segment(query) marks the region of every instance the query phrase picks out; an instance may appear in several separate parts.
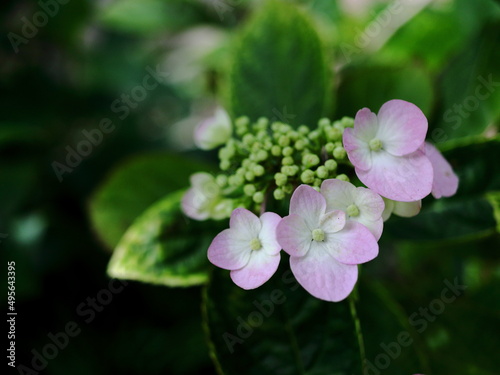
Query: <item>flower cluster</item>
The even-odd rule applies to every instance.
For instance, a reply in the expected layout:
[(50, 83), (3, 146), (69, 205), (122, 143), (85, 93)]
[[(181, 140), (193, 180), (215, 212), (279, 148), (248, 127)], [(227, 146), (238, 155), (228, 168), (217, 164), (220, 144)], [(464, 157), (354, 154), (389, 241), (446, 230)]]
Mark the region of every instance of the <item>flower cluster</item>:
[[(354, 119), (346, 118), (332, 123), (327, 119), (321, 119), (314, 131), (304, 125), (295, 129), (290, 125), (261, 118), (252, 124), (246, 116), (235, 120), (233, 136), (229, 130), (233, 127), (228, 116), (219, 110), (216, 117), (201, 124), (195, 135), (196, 143), (206, 149), (224, 145), (219, 150), (221, 173), (214, 176), (207, 173), (198, 173), (192, 176), (191, 187), (184, 196), (181, 206), (186, 215), (197, 220), (230, 218), (229, 227), (214, 238), (208, 250), (208, 259), (216, 266), (229, 270), (233, 282), (244, 289), (252, 289), (260, 286), (272, 277), (279, 265), (281, 249), (289, 255), (291, 269), (298, 282), (315, 297), (329, 301), (339, 301), (345, 299), (353, 289), (358, 277), (358, 265), (374, 259), (379, 253), (378, 242), (383, 232), (383, 223), (393, 214), (404, 217), (416, 216), (421, 208), (421, 200), (431, 193), (436, 198), (451, 196), (457, 191), (458, 179), (450, 165), (433, 145), (424, 141), (428, 126), (426, 117), (416, 105), (400, 100), (391, 100), (383, 105), (377, 115), (366, 108), (359, 110)], [(288, 216), (280, 217), (277, 213), (265, 211), (272, 205), (281, 215), (290, 195)], [(365, 186), (356, 186), (350, 182), (359, 180)]]

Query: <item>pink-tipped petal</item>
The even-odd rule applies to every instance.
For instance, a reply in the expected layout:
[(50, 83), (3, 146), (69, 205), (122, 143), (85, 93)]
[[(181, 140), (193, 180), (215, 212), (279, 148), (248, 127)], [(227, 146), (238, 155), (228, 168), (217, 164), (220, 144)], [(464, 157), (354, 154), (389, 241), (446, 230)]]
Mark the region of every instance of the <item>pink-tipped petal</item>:
[(303, 257), (290, 257), (290, 263), (291, 269), (295, 277), (305, 290), (315, 297), (327, 301), (337, 302), (346, 298), (352, 291), (357, 280), (358, 270), (356, 265), (349, 265), (340, 263), (333, 258), (320, 247), (321, 246), (311, 246), (310, 251)]
[(230, 272), (230, 276), (234, 283), (242, 288), (247, 290), (257, 288), (269, 280), (276, 271), (279, 265), (280, 259), (280, 254), (278, 253), (274, 255), (269, 255), (261, 249), (262, 250), (252, 251), (248, 264), (243, 268), (237, 270), (233, 270)]
[(382, 150), (377, 152), (373, 153), (373, 167), (368, 171), (363, 171), (356, 168), (356, 173), (359, 179), (369, 188), (381, 195), (390, 199), (400, 201), (414, 201), (422, 199), (430, 193), (432, 188), (433, 172), (432, 165), (426, 156), (420, 151), (401, 157), (393, 156)]
[(377, 136), (382, 142), (383, 148), (392, 155), (400, 156), (412, 153), (418, 149), (424, 142), (428, 127), (427, 119), (421, 110), (413, 104), (402, 100), (390, 100), (381, 107), (377, 117), (379, 126)]
[(368, 140), (367, 142), (356, 137), (356, 130), (351, 128), (345, 128), (343, 135), (343, 145), (346, 151), (348, 158), (353, 165), (360, 169), (366, 170), (370, 169), (372, 164), (371, 151), (369, 148)]
[(378, 122), (377, 115), (367, 108), (363, 108), (357, 112), (354, 121), (354, 135), (359, 139), (363, 141), (368, 142), (376, 136), (378, 128)]
[(360, 217), (371, 220), (376, 220), (381, 217), (383, 211), (385, 207), (384, 201), (380, 195), (373, 191), (369, 189), (362, 187), (357, 187), (354, 194), (355, 196), (355, 203), (360, 210)]
[(352, 221), (348, 221), (345, 226), (340, 232), (336, 233), (330, 237), (327, 237), (327, 241), (323, 243), (327, 252), (338, 261), (345, 264), (358, 264), (367, 262), (375, 258), (378, 254), (378, 245), (376, 240), (370, 231), (360, 223)]
[(325, 232), (332, 234), (338, 232), (344, 228), (346, 224), (346, 215), (344, 211), (338, 210), (333, 210), (328, 212), (324, 215), (321, 218), (319, 225)]
[(250, 241), (255, 238), (258, 238), (262, 226), (261, 222), (257, 216), (250, 211), (246, 209), (242, 208), (236, 208), (232, 213), (230, 219), (230, 228), (236, 232), (240, 238)]
[(352, 194), (356, 188), (351, 183), (344, 181), (336, 179), (328, 179), (324, 180), (321, 186), (321, 193), (324, 197), (327, 203), (326, 210), (328, 211), (335, 210), (339, 210), (346, 211), (348, 206), (354, 203), (354, 199)]
[(296, 214), (291, 214), (288, 216), (284, 217), (278, 225), (276, 233), (278, 242), (285, 252), (292, 256), (303, 256), (308, 252), (311, 245), (312, 238), (311, 229), (309, 229), (302, 217)]
[(392, 211), (395, 215), (403, 217), (411, 217), (415, 216), (420, 212), (422, 204), (421, 200), (417, 201), (411, 202), (401, 202), (395, 201), (394, 204), (393, 211)]
[(238, 233), (230, 229), (226, 229), (217, 235), (213, 240), (208, 250), (208, 258), (211, 263), (221, 268), (229, 270), (235, 270), (244, 267), (248, 262), (250, 258), (251, 249), (249, 240), (238, 236)]
[(273, 212), (266, 212), (261, 215), (260, 219), (262, 226), (259, 236), (263, 249), (266, 253), (270, 255), (274, 255), (280, 253), (281, 247), (277, 240), (276, 230), (278, 225), (281, 221), (281, 217)]
[(432, 195), (437, 199), (444, 197), (449, 197), (455, 194), (458, 188), (459, 179), (448, 162), (437, 149), (436, 147), (431, 144), (426, 142), (425, 145), (425, 152), (432, 165), (434, 178), (432, 189)]
[(325, 212), (326, 204), (325, 198), (320, 193), (310, 186), (306, 185), (300, 185), (294, 192), (290, 201), (290, 214), (296, 214), (302, 217), (308, 227), (312, 230), (318, 227), (319, 219)]

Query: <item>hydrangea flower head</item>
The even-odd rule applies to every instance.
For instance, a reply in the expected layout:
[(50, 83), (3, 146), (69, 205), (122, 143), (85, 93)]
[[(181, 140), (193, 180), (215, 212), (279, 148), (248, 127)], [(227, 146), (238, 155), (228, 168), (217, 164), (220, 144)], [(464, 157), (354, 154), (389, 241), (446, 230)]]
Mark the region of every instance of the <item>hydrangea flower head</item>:
[(355, 171), (359, 179), (369, 188), (383, 196), (393, 200), (402, 201), (416, 201), (422, 199), (432, 191), (433, 173), (432, 165), (422, 149), (428, 127), (427, 120), (425, 116), (419, 108), (413, 104), (402, 100), (392, 100), (385, 103), (380, 109), (378, 115), (365, 108), (357, 112), (354, 123), (354, 127), (345, 129), (343, 136), (343, 142), (349, 159), (355, 167)]
[(270, 212), (266, 212), (259, 218), (247, 209), (237, 208), (232, 212), (230, 220), (230, 228), (223, 231), (214, 238), (208, 250), (208, 259), (215, 265), (224, 269), (231, 270), (230, 275), (235, 284), (244, 289), (254, 289), (265, 283), (276, 271), (279, 265), (281, 248), (276, 239), (276, 228), (281, 219), (280, 215)]
[(227, 142), (227, 140), (231, 137), (232, 129), (231, 119), (226, 111), (221, 108), (216, 108), (215, 116), (205, 120), (199, 124), (194, 133), (194, 139), (195, 143), (200, 149), (209, 150), (217, 147)]
[(290, 256), (290, 264), (292, 272), (297, 280), (309, 293), (318, 298), (328, 301), (339, 301), (345, 299), (351, 292), (357, 280), (358, 273), (357, 264), (363, 263), (373, 259), (378, 255), (378, 244), (374, 237), (366, 227), (354, 221), (346, 220), (345, 212), (338, 210), (326, 212), (327, 204), (325, 198), (311, 186), (301, 185), (294, 191), (290, 203), (290, 214), (282, 219), (277, 228), (277, 238), (280, 245)]
[(437, 149), (436, 147), (425, 141), (425, 152), (432, 165), (434, 174), (432, 189), (432, 195), (437, 199), (444, 197), (449, 197), (455, 194), (458, 188), (459, 179), (448, 162)]
[(339, 210), (346, 212), (346, 219), (358, 222), (368, 228), (377, 240), (381, 237), (383, 226), (382, 214), (384, 210), (384, 202), (381, 196), (367, 188), (355, 186), (349, 182), (336, 179), (330, 179), (323, 181), (321, 187), (321, 193), (327, 201), (326, 211)]

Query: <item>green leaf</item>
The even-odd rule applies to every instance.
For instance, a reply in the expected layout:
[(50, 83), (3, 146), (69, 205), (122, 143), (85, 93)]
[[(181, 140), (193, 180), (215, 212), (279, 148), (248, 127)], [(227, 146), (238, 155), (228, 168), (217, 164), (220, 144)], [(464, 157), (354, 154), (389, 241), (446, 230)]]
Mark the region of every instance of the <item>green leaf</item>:
[(234, 53), (234, 61), (228, 78), (230, 110), (234, 116), (246, 115), (253, 119), (263, 116), (275, 120), (297, 125), (303, 124), (314, 125), (325, 113), (328, 93), (327, 68), (319, 38), (309, 19), (293, 5), (275, 1), (270, 1), (253, 17), (238, 40)]
[(221, 375), (241, 374), (243, 368), (248, 375), (259, 374), (359, 374), (361, 370), (361, 359), (354, 319), (351, 315), (348, 301), (334, 303), (318, 300), (310, 295), (297, 283), (287, 266), (281, 266), (273, 277), (264, 285), (256, 289), (246, 291), (233, 284), (227, 271), (216, 269), (212, 274), (210, 282), (205, 288), (203, 307), (206, 333), (208, 337), (211, 355)]
[(459, 177), (459, 188), (455, 196), (436, 200), (429, 198), (424, 200), (422, 212), (413, 218), (403, 218), (393, 217), (386, 223), (385, 231), (395, 238), (415, 240), (454, 240), (479, 237), (491, 234), (495, 230), (496, 224), (491, 203), (486, 199), (486, 193), (500, 190), (500, 143), (500, 139), (496, 138), (486, 142), (456, 147), (443, 153), (447, 160), (451, 163)]
[(416, 104), (427, 116), (432, 109), (433, 97), (432, 83), (426, 72), (417, 67), (389, 66), (380, 65), (376, 66), (353, 64), (346, 67), (341, 73), (341, 83), (338, 89), (338, 109), (336, 117), (347, 116), (354, 117), (358, 110), (365, 107), (376, 113), (384, 102), (394, 99), (401, 99)]
[(159, 199), (169, 193), (188, 186), (190, 174), (203, 170), (207, 170), (207, 166), (201, 163), (191, 161), (178, 156), (157, 153), (138, 156), (131, 159), (116, 168), (109, 177), (98, 189), (90, 201), (89, 212), (94, 229), (102, 240), (110, 249), (114, 248), (126, 230), (141, 213)]
[(428, 131), (435, 143), (483, 133), (487, 127), (500, 119), (500, 70), (497, 63), (500, 59), (500, 50), (498, 46), (500, 42), (500, 22), (485, 27), (480, 35), (464, 48), (462, 53), (454, 59), (443, 74), (439, 89), (443, 98), (441, 106), (438, 110), (434, 126)]
[(496, 228), (497, 232), (500, 232), (500, 191), (498, 191), (494, 192), (488, 193), (486, 197), (493, 208), (494, 213), (494, 217), (496, 221), (497, 225)]
[(108, 266), (108, 273), (111, 277), (134, 280), (170, 286), (187, 286), (203, 284), (207, 279), (208, 262), (206, 252), (213, 238), (217, 232), (211, 222), (199, 222), (188, 220), (181, 211), (180, 202), (184, 191), (178, 191), (170, 194), (145, 211), (128, 229), (115, 250)]

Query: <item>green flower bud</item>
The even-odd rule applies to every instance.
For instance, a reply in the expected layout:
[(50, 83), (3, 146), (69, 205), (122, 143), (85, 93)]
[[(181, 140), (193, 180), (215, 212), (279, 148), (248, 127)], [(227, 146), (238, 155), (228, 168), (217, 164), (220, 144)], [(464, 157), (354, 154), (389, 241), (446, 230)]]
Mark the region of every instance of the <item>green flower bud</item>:
[(338, 159), (342, 159), (345, 158), (346, 154), (346, 152), (344, 148), (342, 147), (336, 147), (333, 152), (333, 154), (334, 158)]
[(307, 143), (306, 141), (302, 139), (298, 139), (295, 143), (295, 149), (299, 151), (303, 150), (307, 145)]
[(226, 186), (228, 182), (228, 178), (227, 175), (226, 175), (221, 174), (216, 176), (216, 182), (220, 187), (224, 187)]
[(231, 165), (232, 164), (228, 161), (230, 160), (222, 160), (219, 165), (220, 169), (224, 171), (229, 169)]
[(335, 177), (340, 180), (349, 182), (349, 177), (347, 175), (343, 174), (340, 174)]
[(285, 166), (282, 166), (281, 169), (281, 173), (282, 173), (287, 176), (293, 176), (297, 174), (300, 168), (296, 165), (289, 165)]
[(255, 174), (251, 171), (247, 171), (245, 174), (245, 179), (248, 181), (253, 181), (255, 178)]
[(252, 161), (250, 159), (246, 158), (245, 160), (244, 158), (241, 164), (243, 168), (249, 168), (252, 163)]
[(245, 195), (251, 197), (252, 197), (256, 190), (255, 186), (252, 184), (246, 184), (243, 189)]
[(308, 135), (310, 131), (309, 127), (305, 125), (302, 125), (297, 129), (300, 134), (304, 135)]
[(220, 148), (218, 154), (220, 160), (229, 159), (233, 157), (235, 153), (235, 152), (234, 148), (224, 147)]
[(278, 186), (282, 186), (286, 184), (288, 181), (288, 177), (284, 174), (279, 172), (274, 175), (276, 185)]
[(327, 168), (329, 171), (333, 171), (336, 170), (337, 166), (337, 162), (335, 160), (331, 159), (327, 160), (325, 163), (326, 170)]
[(319, 136), (320, 135), (319, 131), (315, 130), (310, 132), (308, 137), (312, 140), (316, 140)]
[(236, 170), (236, 174), (240, 176), (244, 176), (246, 172), (246, 169), (242, 167), (241, 167)]
[(269, 136), (268, 137), (267, 131), (263, 130), (259, 130), (261, 131), (258, 131), (257, 136), (256, 134), (257, 140), (261, 141), (261, 142), (266, 140)]
[(327, 118), (321, 118), (318, 122), (318, 126), (319, 128), (323, 128), (329, 126), (330, 126), (330, 120)]
[(262, 149), (261, 149), (256, 152), (255, 157), (256, 161), (263, 161), (267, 159), (268, 157), (268, 152), (266, 150)]
[(320, 186), (322, 182), (322, 180), (318, 178), (315, 178), (313, 184), (313, 186)]
[(290, 143), (290, 138), (288, 136), (284, 135), (283, 135), (278, 138), (278, 143), (281, 147), (285, 147), (289, 145)]
[(229, 176), (228, 181), (229, 185), (233, 186), (234, 187), (238, 187), (244, 184), (244, 180), (243, 176), (239, 175), (231, 175), (233, 176)]
[(242, 139), (243, 143), (248, 147), (252, 145), (254, 143), (255, 139), (255, 137), (251, 134), (248, 133), (244, 135)]
[(282, 190), (287, 194), (288, 194), (292, 193), (294, 189), (292, 183), (291, 185), (290, 183), (282, 187)]
[(349, 117), (344, 117), (341, 119), (341, 123), (344, 128), (351, 127), (355, 126), (354, 125), (354, 119)]
[(307, 184), (311, 184), (314, 182), (315, 176), (314, 172), (312, 170), (308, 169), (305, 169), (301, 174), (300, 178), (303, 183)]
[(271, 125), (271, 130), (276, 133), (278, 133), (281, 126), (281, 123), (279, 122), (273, 122)]
[(266, 130), (268, 126), (269, 122), (269, 120), (265, 117), (260, 117), (257, 121), (256, 125), (255, 123), (255, 128), (259, 130)]
[(326, 128), (325, 133), (326, 137), (328, 141), (336, 141), (340, 139), (342, 135), (342, 131), (339, 129), (335, 127), (331, 127), (327, 129)]
[(294, 150), (293, 149), (292, 147), (288, 146), (284, 148), (283, 148), (282, 152), (283, 156), (290, 156), (292, 155)]
[(276, 200), (281, 200), (285, 198), (285, 194), (283, 190), (279, 188), (278, 188), (274, 190), (273, 195)]
[(327, 178), (329, 174), (328, 169), (324, 166), (319, 166), (316, 171), (316, 175), (321, 179), (325, 179)]
[(259, 191), (253, 194), (253, 201), (258, 204), (262, 203), (264, 200), (264, 196), (263, 192)]
[(282, 159), (282, 165), (293, 165), (294, 163), (294, 159), (292, 157), (288, 156)]
[(277, 145), (273, 145), (275, 146), (272, 146), (271, 150), (271, 154), (274, 156), (281, 156), (281, 151), (282, 153), (281, 147)]
[(248, 125), (250, 121), (248, 117), (246, 116), (240, 116), (242, 117), (238, 117), (235, 121), (235, 126), (238, 127), (244, 127), (248, 126)]
[(291, 140), (295, 141), (296, 140), (300, 137), (299, 133), (296, 131), (293, 130), (289, 131), (287, 135), (289, 136)]
[(257, 165), (253, 166), (252, 170), (255, 175), (256, 176), (260, 176), (264, 175), (265, 171), (265, 168), (261, 165)]
[(279, 128), (279, 132), (283, 133), (281, 134), (286, 134), (291, 131), (291, 127), (289, 125), (285, 124), (281, 124), (281, 126)]
[(317, 155), (313, 154), (305, 154), (302, 158), (302, 165), (303, 165), (307, 168), (309, 168), (316, 165), (320, 163), (320, 159)]
[(324, 147), (325, 147), (326, 152), (331, 153), (332, 153), (335, 147), (335, 145), (333, 143), (329, 142), (330, 143), (326, 143)]

